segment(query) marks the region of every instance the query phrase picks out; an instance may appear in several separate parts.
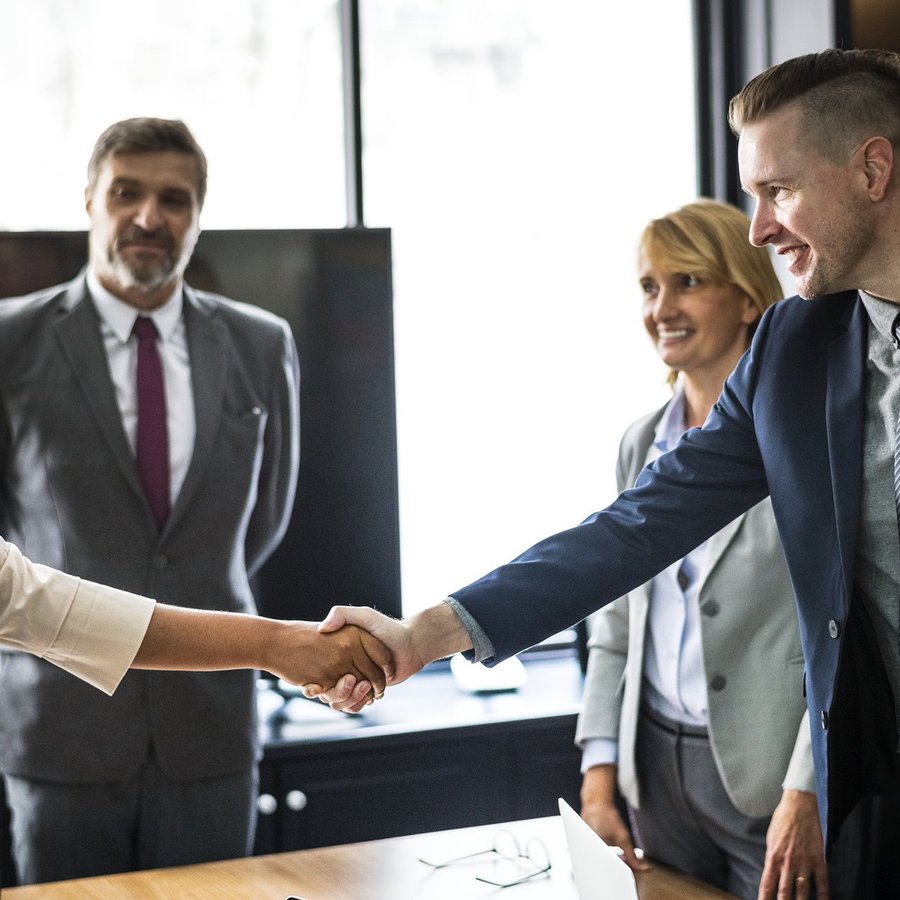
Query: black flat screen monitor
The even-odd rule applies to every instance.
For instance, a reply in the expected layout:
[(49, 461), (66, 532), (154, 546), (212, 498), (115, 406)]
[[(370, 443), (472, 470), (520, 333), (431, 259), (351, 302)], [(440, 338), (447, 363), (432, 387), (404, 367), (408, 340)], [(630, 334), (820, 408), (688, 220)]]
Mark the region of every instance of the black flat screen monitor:
[[(293, 329), (301, 360), (301, 459), (297, 496), (288, 532), (278, 549), (256, 577), (254, 585), (260, 613), (277, 618), (320, 619), (334, 603), (368, 604), (397, 617), (401, 612), (390, 230), (384, 229), (203, 231), (185, 278), (189, 284), (263, 307), (285, 318)], [(85, 232), (0, 232), (0, 298), (24, 294), (74, 278), (87, 261)]]

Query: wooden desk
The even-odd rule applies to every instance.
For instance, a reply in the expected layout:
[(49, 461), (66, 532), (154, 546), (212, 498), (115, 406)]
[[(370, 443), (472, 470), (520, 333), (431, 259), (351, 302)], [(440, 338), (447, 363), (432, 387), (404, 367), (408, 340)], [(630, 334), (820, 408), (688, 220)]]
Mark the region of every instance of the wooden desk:
[[(478, 900), (503, 896), (503, 900), (577, 900), (561, 822), (557, 816), (516, 822), (507, 825), (523, 843), (533, 836), (541, 838), (549, 850), (553, 867), (549, 875), (504, 891), (476, 881), (474, 875), (491, 873), (492, 862), (483, 859), (434, 871), (416, 860), (419, 856), (443, 860), (489, 848), (497, 826), (492, 825), (242, 859), (232, 861), (84, 879), (8, 889), (3, 892), (4, 900), (223, 900), (281, 900), (293, 896), (314, 900)], [(640, 900), (734, 900), (733, 896), (707, 887), (696, 881), (658, 866), (638, 876)]]

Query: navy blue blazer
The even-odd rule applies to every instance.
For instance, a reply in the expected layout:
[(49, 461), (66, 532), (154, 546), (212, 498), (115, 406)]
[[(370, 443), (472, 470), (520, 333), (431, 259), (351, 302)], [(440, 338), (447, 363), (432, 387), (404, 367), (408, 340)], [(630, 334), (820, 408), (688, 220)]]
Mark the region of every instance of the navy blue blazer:
[(900, 785), (896, 751), (897, 737), (892, 697), (863, 604), (854, 602), (853, 576), (861, 492), (865, 369), (867, 357), (867, 314), (855, 291), (803, 300), (798, 297), (780, 302), (765, 312), (750, 348), (728, 380), (703, 429), (690, 430), (676, 448), (644, 469), (634, 488), (578, 526), (540, 542), (518, 558), (452, 595), (470, 611), (492, 640), (497, 662), (564, 628), (643, 583), (769, 494), (786, 556), (798, 606), (820, 814), (828, 846), (858, 797)]

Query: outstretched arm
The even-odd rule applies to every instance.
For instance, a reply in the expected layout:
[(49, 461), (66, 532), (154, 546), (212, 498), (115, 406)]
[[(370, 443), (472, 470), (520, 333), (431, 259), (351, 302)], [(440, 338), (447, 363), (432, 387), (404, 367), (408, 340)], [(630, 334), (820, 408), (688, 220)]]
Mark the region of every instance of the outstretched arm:
[(234, 613), (200, 610), (156, 604), (152, 599), (85, 580), (28, 561), (15, 546), (0, 538), (0, 645), (30, 652), (64, 669), (111, 695), (129, 667), (151, 669), (219, 670), (245, 668), (266, 670), (293, 683), (314, 682), (352, 697), (357, 703), (382, 693), (393, 668), (390, 652), (368, 633), (353, 627), (337, 634), (318, 633), (315, 623), (277, 620)]
[(390, 652), (382, 643), (362, 629), (352, 627), (333, 633), (321, 633), (314, 622), (274, 620), (252, 615), (190, 609), (156, 604), (143, 641), (132, 664), (133, 669), (176, 669), (201, 671), (248, 668), (262, 669), (295, 684), (314, 683), (334, 690), (337, 685), (346, 692), (348, 683), (356, 703), (382, 694), (388, 678), (394, 671)]
[[(390, 685), (402, 682), (431, 662), (471, 648), (473, 642), (458, 616), (447, 603), (441, 602), (418, 613), (408, 619), (398, 620), (386, 616), (368, 607), (336, 606), (319, 626), (319, 632), (340, 634), (343, 627), (352, 624), (364, 629), (384, 644), (393, 655), (394, 672), (387, 680)], [(329, 689), (320, 685), (308, 684), (304, 689), (305, 696), (318, 698), (335, 709), (356, 713), (363, 706), (339, 686)]]

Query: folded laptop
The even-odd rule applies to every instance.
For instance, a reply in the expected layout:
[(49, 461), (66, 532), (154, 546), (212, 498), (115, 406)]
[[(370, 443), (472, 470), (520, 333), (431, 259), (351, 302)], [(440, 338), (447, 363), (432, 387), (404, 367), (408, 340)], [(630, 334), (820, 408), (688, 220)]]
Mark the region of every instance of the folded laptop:
[(631, 868), (590, 827), (561, 797), (559, 807), (572, 864), (574, 880), (579, 900), (639, 900), (635, 878)]

